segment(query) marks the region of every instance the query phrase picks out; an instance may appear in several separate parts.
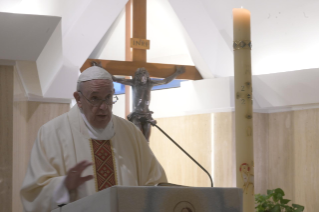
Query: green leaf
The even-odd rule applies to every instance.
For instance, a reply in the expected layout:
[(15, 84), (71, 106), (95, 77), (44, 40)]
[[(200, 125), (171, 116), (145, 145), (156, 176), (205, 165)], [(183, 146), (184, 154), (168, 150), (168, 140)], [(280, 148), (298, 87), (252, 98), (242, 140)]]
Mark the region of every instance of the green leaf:
[(279, 198), (278, 195), (275, 194), (273, 197), (273, 201), (276, 202), (278, 202), (280, 200), (280, 196)]
[(303, 206), (296, 204), (292, 204), (292, 207), (296, 209), (295, 212), (300, 212), (304, 211), (304, 206)]
[(277, 194), (281, 194), (281, 196), (284, 196), (285, 195), (284, 191), (280, 188), (276, 188), (278, 189), (275, 189), (275, 193)]
[(274, 190), (267, 190), (267, 195), (270, 195), (274, 193)]
[(279, 205), (275, 205), (270, 211), (271, 212), (281, 212), (281, 209)]
[(290, 202), (292, 200), (285, 199), (281, 199), (280, 202), (282, 204), (286, 204)]
[(289, 207), (285, 208), (286, 212), (294, 212), (294, 209), (292, 207)]
[(293, 212), (294, 210), (291, 206), (285, 205), (281, 205), (281, 207), (285, 209), (285, 212)]
[(304, 206), (303, 206), (296, 204), (292, 204), (292, 207), (299, 209), (300, 207), (300, 209), (304, 209)]
[(282, 197), (283, 197), (282, 193), (275, 193), (273, 197), (273, 199), (276, 203), (277, 202), (283, 199)]
[(257, 194), (256, 196), (255, 194), (255, 199), (262, 200), (266, 200), (266, 195)]
[(263, 212), (265, 211), (265, 208), (260, 205), (257, 207), (256, 206), (257, 212), (260, 212), (258, 211)]

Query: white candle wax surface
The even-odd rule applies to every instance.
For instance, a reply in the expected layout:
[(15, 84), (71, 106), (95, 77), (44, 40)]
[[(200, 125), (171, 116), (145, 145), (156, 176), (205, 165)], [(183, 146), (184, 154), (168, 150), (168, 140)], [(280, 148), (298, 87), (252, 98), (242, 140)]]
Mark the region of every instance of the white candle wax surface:
[(246, 9), (238, 8), (234, 8), (233, 11), (233, 37), (234, 41), (249, 40), (250, 40), (250, 11)]

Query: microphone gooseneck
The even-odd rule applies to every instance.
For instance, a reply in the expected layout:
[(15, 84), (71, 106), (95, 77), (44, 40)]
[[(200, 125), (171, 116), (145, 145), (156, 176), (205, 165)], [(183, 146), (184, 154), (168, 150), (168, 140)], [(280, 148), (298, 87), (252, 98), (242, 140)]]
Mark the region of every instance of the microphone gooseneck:
[(211, 183), (211, 187), (213, 187), (213, 181), (211, 176), (207, 170), (203, 167), (190, 155), (178, 144), (166, 133), (158, 126), (154, 123), (151, 122), (147, 120), (146, 122), (150, 123), (151, 125), (156, 127), (168, 138), (181, 150), (194, 162), (209, 176)]

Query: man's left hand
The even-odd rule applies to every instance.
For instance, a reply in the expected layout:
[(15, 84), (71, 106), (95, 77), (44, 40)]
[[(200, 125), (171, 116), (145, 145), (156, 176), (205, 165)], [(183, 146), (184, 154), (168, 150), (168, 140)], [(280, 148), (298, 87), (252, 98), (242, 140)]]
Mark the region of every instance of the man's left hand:
[(87, 161), (82, 161), (69, 170), (64, 183), (69, 192), (76, 189), (82, 184), (87, 181), (93, 179), (93, 177), (94, 176), (90, 175), (84, 177), (81, 177), (82, 173), (87, 167), (92, 165), (92, 163)]

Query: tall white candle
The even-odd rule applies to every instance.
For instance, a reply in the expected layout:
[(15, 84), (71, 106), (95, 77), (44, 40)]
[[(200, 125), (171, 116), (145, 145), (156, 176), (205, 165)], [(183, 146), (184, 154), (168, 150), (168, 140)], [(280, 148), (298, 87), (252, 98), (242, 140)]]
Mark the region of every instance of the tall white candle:
[(234, 50), (234, 77), (235, 99), (235, 119), (236, 153), (236, 186), (244, 189), (243, 207), (244, 207), (243, 211), (248, 212), (254, 212), (254, 180), (253, 165), (254, 167), (253, 158), (253, 147), (252, 104), (251, 59), (250, 25), (250, 13), (247, 9), (237, 8), (233, 10), (233, 32), (234, 44), (233, 42)]

